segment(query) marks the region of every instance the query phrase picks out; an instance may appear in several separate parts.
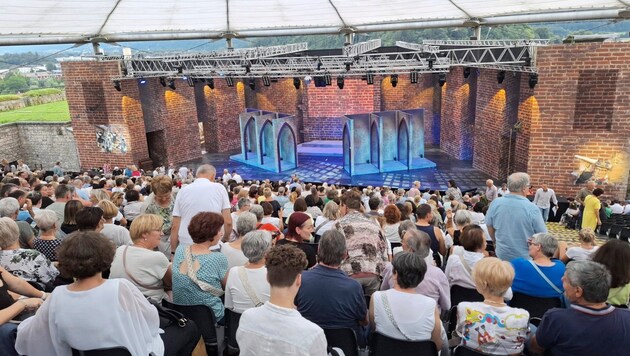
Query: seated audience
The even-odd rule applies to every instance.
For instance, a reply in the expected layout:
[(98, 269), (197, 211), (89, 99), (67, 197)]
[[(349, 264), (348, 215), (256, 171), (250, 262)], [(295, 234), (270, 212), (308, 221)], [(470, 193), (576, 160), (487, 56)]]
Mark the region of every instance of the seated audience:
[(301, 274), (307, 263), (304, 252), (290, 245), (280, 245), (271, 249), (267, 255), (265, 264), (267, 268), (267, 279), (270, 285), (270, 301), (258, 308), (250, 308), (242, 314), (236, 336), (241, 355), (273, 356), (278, 355), (314, 356), (327, 356), (327, 342), (323, 331), (320, 327), (301, 316), (299, 312), (295, 309), (294, 300), (301, 284)]
[(472, 216), (470, 212), (466, 210), (459, 209), (453, 213), (450, 209), (447, 212), (447, 216), (446, 229), (448, 234), (452, 237), (453, 241), (453, 245), (461, 245), (461, 235), (463, 228), (471, 224), (472, 224)]
[(125, 195), (126, 204), (123, 209), (123, 214), (125, 218), (128, 222), (128, 225), (134, 219), (141, 214), (143, 203), (140, 199), (140, 194), (137, 190), (133, 189), (128, 189)]
[(593, 261), (603, 264), (608, 270), (611, 276), (610, 290), (607, 300), (609, 304), (619, 307), (626, 308), (628, 304), (630, 296), (630, 262), (630, 246), (627, 242), (616, 239), (611, 239), (600, 247), (592, 256)]
[(365, 344), (366, 334), (361, 327), (368, 324), (367, 308), (361, 284), (346, 275), (340, 268), (342, 261), (347, 255), (345, 239), (341, 233), (335, 230), (329, 230), (321, 237), (317, 254), (319, 263), (311, 269), (302, 273), (302, 282), (295, 300), (298, 310), (303, 317), (313, 322), (322, 328), (350, 328), (354, 330), (361, 344)]
[(382, 224), (382, 227), (385, 238), (391, 243), (401, 243), (400, 237), (398, 233), (398, 228), (400, 224), (401, 216), (400, 210), (394, 205), (390, 204), (385, 207), (383, 214), (384, 220)]
[(48, 290), (52, 288), (52, 283), (59, 274), (57, 269), (45, 255), (34, 249), (26, 249), (20, 248), (19, 241), (19, 230), (16, 222), (9, 218), (4, 217), (0, 219), (0, 266), (15, 276), (30, 282), (37, 283), (39, 289)]
[(611, 277), (609, 271), (602, 264), (587, 260), (569, 262), (563, 278), (564, 292), (571, 305), (566, 309), (555, 308), (546, 312), (539, 326), (531, 340), (530, 350), (536, 352), (547, 350), (553, 355), (562, 356), (587, 355), (625, 355), (630, 349), (630, 339), (627, 334), (630, 329), (630, 311), (616, 308), (606, 303), (611, 285)]
[(257, 220), (255, 215), (248, 212), (246, 212), (241, 214), (235, 225), (238, 236), (238, 238), (230, 243), (222, 244), (221, 251), (227, 258), (228, 264), (228, 270), (236, 266), (242, 266), (247, 263), (248, 260), (242, 249), (242, 245), (243, 237), (248, 233), (256, 229)]
[(251, 308), (258, 307), (269, 300), (270, 294), (270, 287), (267, 278), (267, 270), (265, 266), (265, 255), (271, 247), (272, 236), (268, 231), (260, 230), (254, 230), (246, 234), (242, 239), (241, 247), (244, 254), (248, 260), (243, 266), (237, 266), (230, 268), (227, 279), (225, 289), (225, 307), (237, 313), (242, 313), (246, 310)]
[(562, 276), (565, 270), (565, 266), (560, 260), (553, 258), (558, 248), (558, 244), (555, 237), (546, 233), (536, 233), (528, 240), (530, 260), (523, 258), (518, 258), (511, 261), (515, 271), (515, 277), (512, 286), (513, 292), (520, 293), (535, 297), (545, 298), (562, 297)]
[(430, 340), (434, 342), (438, 350), (442, 348), (442, 328), (439, 311), (433, 299), (417, 293), (416, 288), (424, 278), (427, 268), (424, 258), (415, 253), (403, 252), (396, 255), (392, 263), (393, 267), (394, 287), (388, 290), (375, 292), (371, 297), (369, 312), (370, 324), (373, 331), (398, 340), (417, 341)]
[(83, 205), (80, 201), (76, 200), (71, 200), (66, 203), (64, 209), (64, 219), (62, 224), (60, 228), (65, 234), (69, 234), (79, 229), (76, 224), (76, 215), (79, 210), (83, 209)]
[(457, 307), (457, 324), (455, 329), (461, 340), (461, 344), (478, 351), (491, 355), (520, 355), (524, 348), (524, 343), (528, 335), (529, 313), (525, 310), (507, 306), (504, 302), (504, 296), (512, 283), (515, 273), (511, 263), (492, 257), (488, 257), (477, 262), (472, 272), (477, 291), (484, 296), (484, 302), (460, 302)]
[(103, 229), (104, 223), (103, 214), (103, 210), (98, 207), (85, 207), (79, 211), (76, 216), (77, 227), (79, 231), (94, 231), (99, 232)]
[(45, 210), (39, 210), (35, 216), (35, 221), (40, 230), (40, 235), (33, 242), (34, 249), (42, 253), (51, 261), (57, 261), (55, 251), (62, 243), (62, 241), (56, 238), (57, 227), (57, 217), (55, 211)]
[(17, 220), (17, 216), (19, 212), (19, 203), (16, 199), (11, 197), (9, 197), (0, 199), (0, 217), (8, 217), (12, 219), (17, 223), (20, 233), (19, 240), (20, 238), (20, 245), (24, 248), (33, 248), (34, 231), (30, 224), (24, 221)]
[(433, 214), (431, 206), (427, 204), (421, 204), (416, 211), (417, 218), (416, 227), (419, 230), (428, 234), (431, 239), (431, 249), (436, 266), (441, 267), (442, 261), (442, 256), (445, 256), (447, 252), (445, 241), (442, 231), (437, 227), (431, 224), (433, 218)]
[[(86, 350), (119, 347), (125, 347), (132, 355), (145, 355), (151, 353), (158, 355), (169, 354), (190, 354), (199, 339), (199, 333), (193, 328), (188, 328), (190, 332), (175, 339), (160, 333), (158, 312), (147, 300), (134, 285), (124, 279), (103, 279), (101, 273), (109, 268), (114, 256), (114, 245), (100, 234), (92, 231), (81, 231), (73, 234), (66, 239), (58, 251), (59, 267), (63, 273), (75, 277), (75, 282), (67, 286), (57, 287), (35, 316), (26, 320), (19, 325), (16, 346), (18, 353), (31, 356), (48, 355), (72, 355), (71, 349)], [(163, 343), (161, 336), (168, 340), (177, 340), (177, 345)]]
[(322, 236), (327, 231), (331, 230), (334, 226), (336, 221), (339, 217), (339, 205), (333, 201), (329, 201), (324, 207), (323, 213), (324, 214), (316, 218), (314, 226), (314, 235), (318, 236)]
[(104, 218), (103, 229), (99, 232), (108, 238), (118, 247), (132, 244), (132, 242), (129, 231), (124, 227), (114, 224), (114, 218), (118, 215), (118, 210), (114, 204), (106, 199), (98, 203), (98, 207), (103, 210), (103, 220)]
[(595, 243), (595, 234), (591, 228), (583, 228), (578, 232), (578, 237), (580, 245), (578, 246), (567, 247), (566, 242), (559, 242), (559, 254), (560, 258), (565, 264), (572, 260), (583, 260), (590, 259), (593, 254), (597, 251), (598, 247)]
[(312, 267), (316, 264), (316, 251), (312, 246), (307, 243), (311, 241), (313, 229), (312, 219), (306, 214), (297, 210), (290, 216), (288, 223), (288, 230), (284, 239), (277, 241), (278, 245), (290, 244), (295, 246), (304, 251), (307, 257), (308, 263), (306, 267), (308, 269)]
[(128, 280), (138, 288), (144, 296), (152, 299), (158, 302), (167, 297), (167, 293), (172, 287), (172, 274), (171, 265), (167, 257), (162, 253), (155, 250), (160, 242), (163, 220), (159, 215), (149, 214), (141, 214), (132, 223), (130, 229), (131, 238), (133, 245), (121, 245), (117, 247), (110, 271), (110, 278), (123, 278)]
[[(280, 211), (280, 217), (272, 217), (273, 210), (273, 206), (268, 201), (264, 201), (260, 203), (260, 204), (263, 209), (263, 213), (264, 215), (261, 221), (262, 224), (270, 224), (274, 226), (281, 231), (284, 228), (282, 222), (282, 214)], [(268, 187), (264, 189), (269, 189)]]
[(223, 288), (228, 269), (228, 262), (226, 256), (220, 252), (209, 249), (218, 244), (224, 236), (224, 220), (221, 214), (206, 212), (200, 212), (193, 217), (188, 226), (188, 231), (193, 241), (192, 245), (179, 245), (176, 250), (173, 262), (173, 302), (177, 304), (190, 305), (206, 305), (213, 310), (216, 319), (219, 324), (224, 325), (224, 306), (220, 298), (224, 293)]
[[(416, 254), (425, 260), (427, 266), (423, 278), (415, 289), (416, 293), (424, 295), (434, 300), (440, 310), (448, 310), (451, 306), (450, 294), (448, 281), (444, 273), (441, 269), (426, 262), (433, 260), (430, 251), (431, 240), (428, 235), (416, 229), (405, 231), (402, 242), (403, 251)], [(383, 281), (380, 288), (381, 291), (387, 290), (394, 287), (395, 277), (393, 273), (393, 263), (388, 263), (383, 272)]]
[(452, 246), (452, 252), (447, 261), (445, 272), (447, 278), (450, 286), (457, 285), (466, 288), (475, 289), (476, 287), (472, 277), (472, 271), (477, 263), (485, 257), (486, 240), (482, 229), (477, 225), (467, 225), (462, 229), (462, 233), (460, 237), (461, 246)]

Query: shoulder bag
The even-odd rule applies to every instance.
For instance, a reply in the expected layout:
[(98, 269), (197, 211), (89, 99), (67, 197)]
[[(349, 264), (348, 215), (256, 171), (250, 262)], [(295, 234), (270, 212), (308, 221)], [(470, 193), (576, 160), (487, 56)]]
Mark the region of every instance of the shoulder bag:
[(255, 307), (259, 307), (263, 305), (264, 303), (260, 301), (255, 292), (251, 286), (248, 279), (246, 268), (242, 266), (238, 268), (239, 279), (240, 278), (243, 285), (249, 297), (252, 301), (255, 306)]
[(185, 261), (187, 265), (187, 276), (202, 290), (210, 293), (216, 297), (221, 297), (224, 293), (224, 291), (215, 287), (210, 284), (205, 282), (198, 279), (196, 273), (193, 268), (193, 261), (191, 249), (191, 246), (186, 246), (184, 250), (184, 255)]

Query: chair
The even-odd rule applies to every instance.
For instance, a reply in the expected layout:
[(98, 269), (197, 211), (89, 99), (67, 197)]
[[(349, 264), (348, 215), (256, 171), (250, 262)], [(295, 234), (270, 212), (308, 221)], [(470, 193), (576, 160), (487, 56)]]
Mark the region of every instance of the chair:
[(186, 316), (190, 320), (194, 321), (202, 335), (208, 354), (213, 355), (218, 353), (218, 347), (216, 325), (216, 319), (212, 309), (205, 305), (181, 305), (172, 303), (164, 299), (161, 304), (165, 307), (178, 311)]
[(226, 308), (225, 311), (225, 326), (226, 328), (225, 333), (227, 341), (227, 353), (230, 355), (235, 355), (240, 352), (238, 344), (236, 339), (236, 335), (242, 314), (234, 312)]
[(457, 315), (456, 311), (457, 305), (461, 302), (474, 302), (483, 301), (485, 298), (474, 289), (467, 288), (457, 285), (453, 285), (450, 290), (451, 298), (451, 308), (448, 312), (447, 318), (448, 322), (447, 335), (451, 336), (456, 327), (457, 319)]
[(93, 350), (77, 350), (72, 347), (72, 356), (133, 356), (126, 348), (122, 347), (118, 347), (116, 348), (99, 349)]
[(452, 353), (452, 356), (476, 356), (489, 355), (482, 352), (475, 350), (463, 345), (459, 345), (454, 348), (454, 349)]
[(543, 298), (531, 296), (522, 293), (514, 292), (512, 300), (510, 302), (511, 307), (521, 308), (526, 310), (530, 313), (530, 318), (542, 318), (546, 311), (553, 308), (557, 308), (562, 306), (562, 302), (559, 297), (547, 298)]
[(608, 237), (611, 238), (618, 238), (618, 235), (622, 229), (626, 227), (625, 225), (615, 224), (613, 224), (608, 232)]
[(397, 356), (415, 356), (419, 355), (426, 356), (438, 356), (438, 351), (435, 344), (431, 340), (419, 341), (407, 341), (394, 339), (379, 333), (375, 333), (371, 336), (369, 355), (372, 356), (390, 356), (394, 354)]
[(342, 350), (346, 356), (359, 356), (359, 348), (357, 340), (356, 335), (353, 329), (347, 328), (331, 328), (329, 329), (323, 328), (329, 347), (336, 347)]
[(392, 251), (395, 248), (400, 247), (403, 245), (399, 242), (392, 242), (390, 243), (391, 245)]
[(630, 236), (630, 228), (628, 227), (626, 227), (622, 229), (619, 234), (619, 239), (626, 242), (629, 242)]

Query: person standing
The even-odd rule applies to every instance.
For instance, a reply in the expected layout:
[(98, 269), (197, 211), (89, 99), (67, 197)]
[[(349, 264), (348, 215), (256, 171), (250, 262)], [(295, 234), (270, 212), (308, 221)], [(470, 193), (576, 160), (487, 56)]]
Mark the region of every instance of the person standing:
[(601, 203), (599, 197), (604, 193), (603, 189), (599, 188), (595, 188), (591, 194), (587, 196), (584, 200), (584, 208), (583, 213), (582, 228), (588, 227), (595, 231), (597, 226), (601, 225), (600, 215)]
[(542, 183), (541, 188), (537, 189), (533, 202), (540, 210), (542, 214), (543, 219), (546, 223), (548, 221), (549, 213), (551, 207), (551, 203), (556, 206), (559, 204), (554, 191), (548, 187), (547, 183)]
[(408, 191), (408, 198), (411, 200), (413, 200), (416, 195), (422, 195), (421, 191), (420, 193), (421, 182), (419, 181), (414, 181), (413, 184), (412, 188)]
[(57, 161), (52, 169), (53, 174), (59, 177), (62, 177), (63, 175), (63, 171), (60, 165), (60, 161)]
[(575, 200), (579, 205), (580, 214), (579, 215), (579, 224), (578, 229), (581, 228), (584, 210), (584, 206), (585, 198), (592, 193), (596, 186), (595, 182), (593, 181), (588, 181), (585, 187), (582, 188), (577, 194), (575, 198)]
[(222, 182), (225, 184), (229, 183), (227, 182), (232, 179), (232, 175), (230, 174), (228, 169), (223, 169)]
[(490, 235), (495, 244), (497, 257), (503, 260), (510, 261), (520, 257), (529, 258), (529, 248), (527, 242), (530, 237), (537, 233), (548, 232), (539, 208), (527, 199), (529, 192), (530, 179), (527, 173), (517, 172), (508, 177), (508, 187), (511, 193), (500, 199), (498, 199), (490, 205), (485, 221)]
[(489, 203), (496, 199), (498, 196), (498, 188), (494, 185), (493, 180), (489, 179), (486, 181), (486, 185), (485, 196)]

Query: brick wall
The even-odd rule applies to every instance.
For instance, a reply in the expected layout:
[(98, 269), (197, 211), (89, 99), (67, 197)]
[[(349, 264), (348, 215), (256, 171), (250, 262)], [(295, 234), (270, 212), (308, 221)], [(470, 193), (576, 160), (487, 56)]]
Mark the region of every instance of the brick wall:
[(460, 66), (452, 69), (447, 76), (447, 82), (442, 88), (440, 136), (440, 146), (446, 153), (455, 158), (463, 160), (469, 160), (473, 158), (473, 151), (475, 135), (474, 129), (475, 119), (475, 105), (477, 97), (477, 93), (476, 86), (477, 76), (472, 74), (466, 79), (463, 75), (463, 70)]
[(546, 180), (551, 188), (563, 195), (574, 195), (580, 186), (575, 184), (576, 175), (583, 169), (590, 170), (587, 163), (576, 158), (575, 154), (598, 160), (594, 175), (609, 197), (625, 198), (628, 180), (628, 162), (630, 150), (630, 93), (627, 89), (630, 85), (630, 43), (592, 43), (575, 45), (557, 45), (538, 49), (539, 82), (534, 92), (538, 109), (532, 116), (530, 135), (528, 170), (534, 185)]
[(239, 80), (235, 80), (234, 87), (228, 87), (225, 80), (214, 80), (215, 89), (211, 89), (207, 86), (203, 86), (197, 85), (195, 89), (195, 96), (198, 109), (198, 120), (203, 123), (203, 128), (205, 140), (205, 148), (207, 152), (226, 152), (238, 150), (240, 147), (240, 130), (238, 118), (239, 114), (245, 110), (245, 88), (243, 83)]

